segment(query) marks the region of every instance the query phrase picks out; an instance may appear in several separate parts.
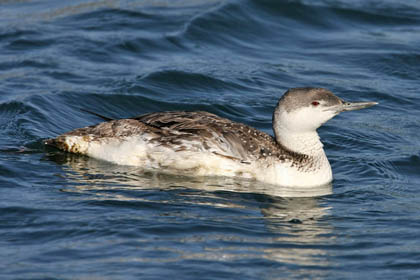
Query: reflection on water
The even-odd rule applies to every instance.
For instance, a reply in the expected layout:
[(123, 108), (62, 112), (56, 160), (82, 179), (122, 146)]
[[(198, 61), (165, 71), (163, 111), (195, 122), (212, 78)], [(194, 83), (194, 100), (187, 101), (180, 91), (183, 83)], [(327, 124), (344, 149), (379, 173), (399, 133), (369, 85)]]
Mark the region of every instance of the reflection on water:
[[(321, 205), (319, 199), (308, 197), (306, 198), (283, 198), (274, 203), (266, 205), (262, 210), (267, 228), (273, 232), (282, 233), (272, 238), (273, 246), (264, 250), (266, 257), (279, 263), (304, 266), (309, 268), (313, 267), (315, 269), (306, 271), (307, 274), (301, 275), (299, 271), (294, 271), (293, 277), (300, 277), (305, 276), (311, 279), (324, 276), (328, 273), (327, 269), (331, 267), (327, 250), (329, 244), (333, 244), (334, 240), (332, 232), (334, 228), (327, 222), (322, 219), (330, 213), (331, 207)], [(290, 225), (285, 225), (282, 221), (288, 221)]]
[[(160, 250), (171, 253), (171, 257), (160, 259), (162, 263), (183, 260), (214, 260), (235, 261), (262, 257), (268, 261), (292, 266), (297, 265), (308, 267), (304, 273), (312, 273), (311, 277), (325, 276), (329, 263), (325, 245), (332, 242), (332, 227), (324, 218), (330, 212), (330, 207), (322, 205), (322, 201), (317, 197), (279, 197), (279, 195), (299, 196), (308, 192), (288, 190), (279, 191), (275, 188), (268, 188), (251, 181), (236, 180), (231, 178), (195, 178), (153, 173), (144, 173), (136, 167), (121, 166), (85, 157), (69, 154), (56, 153), (48, 155), (48, 158), (62, 165), (66, 171), (66, 179), (70, 184), (62, 191), (87, 194), (75, 199), (125, 201), (132, 201), (144, 203), (157, 203), (162, 207), (170, 204), (183, 205), (189, 210), (169, 212), (169, 216), (177, 215), (189, 221), (194, 218), (194, 224), (204, 222), (212, 224), (219, 222), (233, 228), (227, 232), (220, 232), (219, 226), (204, 236), (196, 232), (189, 233), (188, 226), (182, 225), (185, 234), (180, 237), (172, 237), (171, 242), (177, 241), (186, 244), (198, 244), (202, 250), (190, 249), (185, 244), (183, 250), (177, 250), (173, 247), (161, 247)], [(235, 211), (230, 217), (219, 216), (220, 212), (212, 213), (194, 213), (196, 206), (210, 206), (210, 209), (225, 209)], [(331, 193), (331, 186), (312, 189), (310, 193), (323, 195)], [(156, 195), (156, 188), (175, 195), (170, 201)], [(248, 225), (251, 235), (236, 233), (232, 230)], [(154, 189), (153, 195), (147, 196), (137, 194)], [(157, 221), (155, 225), (172, 223), (173, 219), (165, 222)], [(293, 276), (302, 276), (299, 271), (293, 271)], [(142, 258), (141, 262), (153, 261)], [(256, 232), (252, 232), (254, 223)], [(202, 215), (199, 220), (196, 215)]]

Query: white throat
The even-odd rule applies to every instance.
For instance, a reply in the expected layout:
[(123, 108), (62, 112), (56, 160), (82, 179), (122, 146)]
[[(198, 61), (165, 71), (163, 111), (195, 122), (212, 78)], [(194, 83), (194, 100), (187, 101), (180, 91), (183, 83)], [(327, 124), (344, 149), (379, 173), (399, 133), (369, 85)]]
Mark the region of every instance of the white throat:
[(276, 141), (281, 145), (292, 151), (303, 154), (316, 157), (325, 155), (323, 148), (323, 145), (316, 130), (312, 131), (305, 132), (301, 132), (291, 131), (285, 127), (278, 126), (275, 130)]
[(292, 151), (311, 156), (325, 155), (323, 149), (323, 145), (320, 140), (320, 138), (316, 130), (324, 121), (319, 120), (317, 114), (312, 114), (311, 110), (305, 108), (298, 111), (300, 112), (294, 112), (290, 113), (284, 110), (280, 110), (277, 107), (273, 117), (273, 128), (276, 140), (280, 144)]

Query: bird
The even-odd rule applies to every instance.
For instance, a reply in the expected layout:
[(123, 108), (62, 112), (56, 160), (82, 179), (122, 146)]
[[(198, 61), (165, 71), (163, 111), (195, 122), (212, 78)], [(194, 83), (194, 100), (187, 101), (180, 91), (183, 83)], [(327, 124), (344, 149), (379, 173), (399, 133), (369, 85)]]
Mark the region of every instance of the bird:
[(292, 187), (312, 187), (331, 183), (333, 179), (332, 171), (317, 130), (323, 124), (341, 112), (363, 109), (378, 104), (377, 102), (352, 102), (344, 101), (325, 88), (303, 87), (288, 89), (279, 99), (272, 116), (273, 136), (245, 124), (232, 121), (205, 111), (167, 111), (150, 113), (130, 118), (112, 119), (93, 113), (106, 121), (98, 124), (76, 129), (45, 141), (45, 144), (66, 152), (84, 155), (122, 165), (138, 166), (146, 170), (155, 170), (159, 172), (196, 176), (224, 176), (245, 178), (272, 185)]

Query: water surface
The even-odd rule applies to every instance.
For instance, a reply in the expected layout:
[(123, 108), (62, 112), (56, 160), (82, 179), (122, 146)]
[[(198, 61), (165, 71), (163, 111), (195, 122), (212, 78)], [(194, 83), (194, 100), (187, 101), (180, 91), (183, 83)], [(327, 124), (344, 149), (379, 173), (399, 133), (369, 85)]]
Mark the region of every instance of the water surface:
[[(416, 1), (223, 1), (209, 0), (163, 1), (24, 1), (0, 2), (0, 274), (2, 279), (163, 279), (170, 276), (179, 279), (418, 279), (420, 275), (420, 156), (419, 151), (420, 97), (418, 93), (420, 73), (420, 4)], [(327, 87), (345, 100), (375, 100), (380, 104), (367, 110), (341, 114), (319, 130), (336, 179), (331, 186), (311, 190), (305, 194), (295, 190), (275, 189), (249, 181), (221, 178), (194, 178), (142, 172), (138, 169), (45, 149), (42, 141), (72, 129), (101, 122), (98, 118), (85, 112), (81, 108), (118, 118), (165, 110), (205, 110), (271, 133), (271, 113), (279, 97), (289, 88), (301, 86)]]

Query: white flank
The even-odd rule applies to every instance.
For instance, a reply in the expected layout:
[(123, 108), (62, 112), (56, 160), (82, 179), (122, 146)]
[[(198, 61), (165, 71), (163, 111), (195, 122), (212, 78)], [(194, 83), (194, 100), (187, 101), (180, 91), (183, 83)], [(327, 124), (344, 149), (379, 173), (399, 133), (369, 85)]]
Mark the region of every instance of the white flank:
[[(165, 147), (161, 145), (151, 144), (147, 135), (138, 135), (134, 136), (117, 138), (104, 138), (99, 141), (92, 141), (90, 137), (72, 136), (66, 136), (66, 143), (71, 147), (77, 147), (80, 153), (99, 159), (122, 165), (138, 166), (147, 169), (154, 169), (171, 173), (179, 173), (191, 175), (206, 176), (236, 176), (244, 178), (253, 179), (266, 183), (287, 186), (310, 186), (328, 184), (332, 179), (332, 174), (330, 166), (324, 153), (320, 154), (316, 163), (318, 168), (312, 171), (301, 171), (287, 163), (278, 162), (256, 161), (248, 164), (235, 160), (227, 158), (208, 151), (199, 151), (199, 152), (188, 150), (180, 151), (176, 151), (176, 147)], [(185, 142), (182, 144), (186, 146), (193, 144)]]

